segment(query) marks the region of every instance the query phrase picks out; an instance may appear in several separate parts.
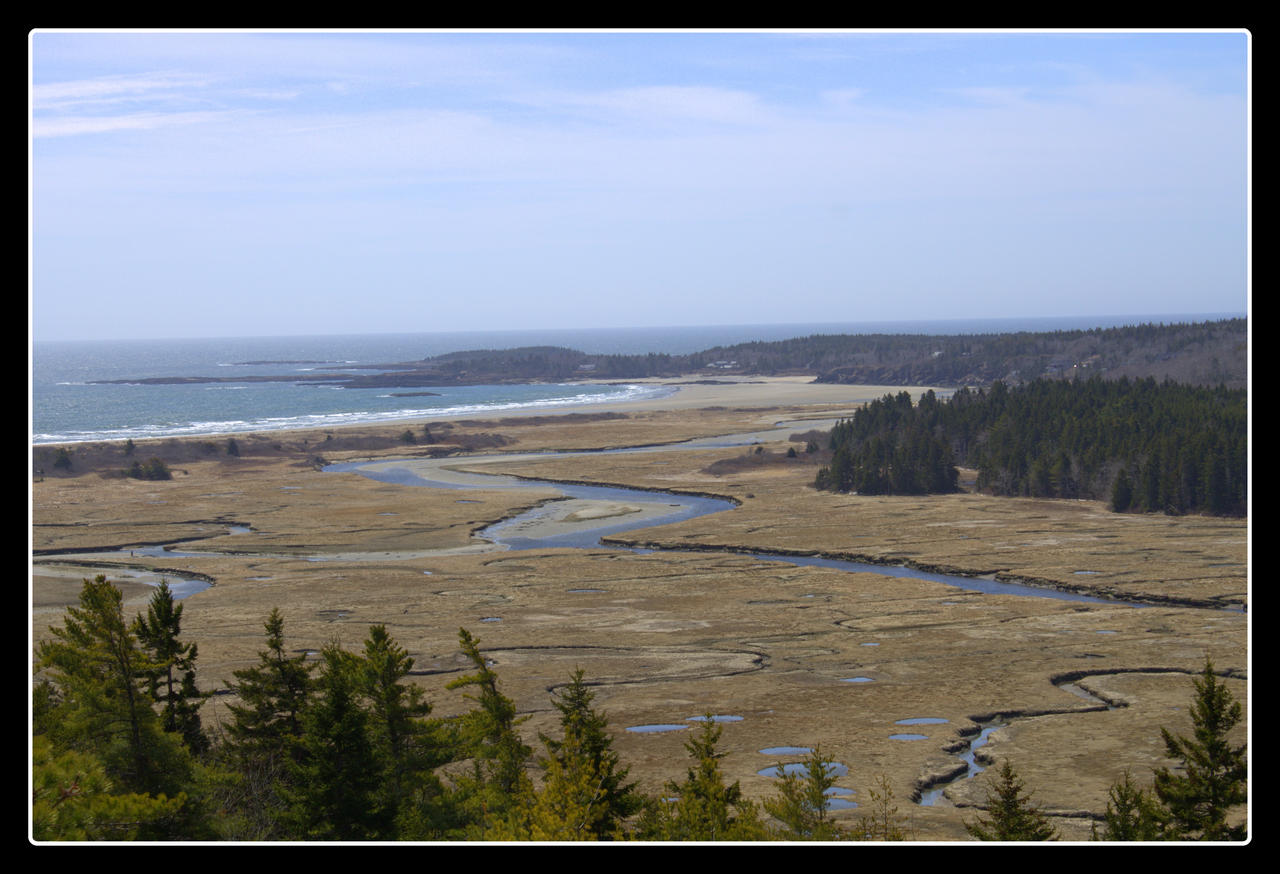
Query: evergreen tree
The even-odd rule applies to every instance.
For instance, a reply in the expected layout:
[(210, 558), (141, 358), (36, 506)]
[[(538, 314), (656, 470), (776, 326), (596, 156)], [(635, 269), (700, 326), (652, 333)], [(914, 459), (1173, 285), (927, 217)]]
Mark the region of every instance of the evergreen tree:
[(259, 652), (259, 664), (251, 668), (232, 671), (237, 683), (227, 685), (238, 697), (241, 703), (228, 705), (234, 719), (228, 727), (232, 743), (246, 756), (278, 758), (286, 751), (290, 743), (301, 735), (301, 716), (313, 684), (311, 674), (314, 666), (307, 663), (304, 655), (290, 657), (285, 654), (284, 621), (278, 608), (274, 608), (265, 623), (267, 649)]
[(1123, 779), (1111, 787), (1102, 832), (1098, 831), (1096, 824), (1093, 829), (1093, 840), (1110, 841), (1159, 841), (1165, 839), (1167, 815), (1158, 802), (1149, 792), (1133, 784), (1130, 773), (1126, 769)]
[(826, 841), (839, 840), (845, 835), (829, 816), (827, 790), (835, 785), (837, 775), (833, 759), (822, 754), (820, 748), (815, 747), (805, 760), (802, 769), (786, 771), (780, 763), (777, 768), (781, 775), (778, 795), (764, 801), (764, 809), (783, 825), (781, 836), (787, 840), (810, 841)]
[(586, 841), (623, 837), (621, 828), (609, 808), (602, 776), (577, 732), (569, 730), (552, 755), (549, 740), (544, 738), (550, 755), (544, 762), (544, 783), (539, 791), (530, 791), (508, 811), (506, 818), (496, 822), (484, 833), (487, 840)]
[(1042, 812), (1030, 802), (1030, 794), (1023, 792), (1024, 786), (1011, 765), (1006, 761), (1002, 765), (997, 778), (991, 782), (987, 795), (988, 819), (979, 818), (976, 823), (964, 823), (970, 835), (983, 841), (1051, 841), (1056, 839), (1056, 831)]
[[(598, 782), (599, 814), (591, 817), (591, 829), (596, 838), (605, 839), (618, 832), (624, 820), (639, 811), (644, 801), (635, 790), (636, 783), (626, 783), (630, 768), (621, 767), (607, 730), (607, 717), (590, 707), (595, 695), (586, 687), (583, 670), (579, 669), (574, 672), (568, 685), (553, 694), (553, 704), (560, 713), (564, 739), (557, 741), (543, 736), (549, 757), (542, 763), (549, 779), (553, 765), (567, 779), (578, 779), (589, 770)], [(574, 761), (575, 757), (587, 759), (585, 763)]]
[(646, 804), (639, 826), (640, 838), (650, 840), (701, 841), (761, 840), (769, 837), (755, 804), (743, 798), (738, 781), (726, 786), (719, 762), (725, 755), (715, 750), (723, 729), (708, 714), (698, 735), (684, 745), (694, 763), (687, 771), (686, 777), (681, 783), (667, 782), (665, 792), (676, 799), (672, 802), (653, 798)]
[(121, 591), (99, 574), (93, 581), (84, 580), (78, 606), (67, 608), (63, 627), (50, 628), (54, 638), (38, 646), (38, 667), (47, 671), (57, 696), (45, 695), (45, 709), (56, 700), (52, 710), (39, 717), (57, 751), (89, 752), (101, 761), (112, 784), (127, 793), (178, 795), (189, 781), (192, 765), (178, 738), (163, 731), (147, 689), (147, 678), (157, 670), (157, 664), (148, 658), (123, 617)]
[(473, 760), (471, 779), (459, 782), (464, 804), (470, 810), (473, 820), (482, 831), (495, 819), (502, 819), (517, 800), (528, 796), (533, 791), (525, 769), (532, 751), (520, 738), (516, 728), (525, 719), (518, 719), (514, 702), (499, 692), (496, 676), (479, 650), (478, 642), (464, 629), (459, 629), (461, 650), (476, 668), (476, 672), (451, 681), (447, 689), (478, 687), (478, 693), (469, 696), (478, 706), (463, 717), (459, 728), (460, 742), (465, 755)]
[(1224, 684), (1219, 683), (1210, 660), (1206, 660), (1201, 676), (1194, 681), (1195, 695), (1191, 710), (1194, 729), (1193, 737), (1176, 736), (1161, 728), (1168, 756), (1181, 761), (1179, 772), (1162, 767), (1155, 772), (1154, 792), (1171, 816), (1170, 834), (1176, 838), (1215, 841), (1238, 841), (1246, 838), (1244, 824), (1232, 825), (1227, 822), (1231, 809), (1248, 801), (1246, 745), (1234, 746), (1226, 737), (1242, 718), (1242, 707)]
[(180, 640), (183, 606), (175, 601), (166, 581), (162, 580), (152, 595), (146, 616), (138, 615), (132, 629), (141, 643), (149, 652), (155, 667), (147, 676), (151, 696), (163, 705), (162, 722), (165, 730), (179, 734), (192, 753), (201, 754), (209, 749), (210, 743), (201, 726), (199, 708), (207, 696), (200, 693), (195, 683), (195, 664), (198, 646), (194, 643), (182, 644)]
[(324, 648), (322, 667), (314, 696), (302, 716), (302, 734), (297, 745), (297, 755), (287, 762), (291, 779), (283, 794), (290, 804), (288, 819), (303, 839), (336, 840), (369, 840), (391, 837), (384, 812), (375, 801), (381, 777), (369, 732), (369, 714), (360, 703), (360, 667), (355, 657), (332, 644)]
[(238, 695), (240, 703), (227, 705), (233, 717), (227, 728), (229, 739), (223, 751), (239, 778), (232, 805), (242, 817), (242, 833), (247, 839), (265, 840), (282, 837), (280, 813), (285, 805), (280, 795), (292, 779), (288, 764), (296, 755), (302, 732), (302, 715), (314, 684), (311, 674), (314, 666), (305, 662), (305, 655), (290, 657), (285, 654), (284, 621), (277, 607), (265, 622), (267, 649), (259, 651), (259, 663), (254, 667), (233, 671), (236, 682), (227, 686)]
[(1126, 471), (1121, 468), (1114, 482), (1111, 497), (1111, 507), (1114, 512), (1123, 513), (1130, 509), (1133, 499), (1133, 488)]
[(404, 681), (415, 663), (407, 651), (391, 638), (383, 624), (370, 629), (358, 667), (362, 693), (369, 703), (368, 728), (379, 778), (376, 801), (382, 831), (393, 831), (393, 822), (403, 815), (409, 816), (408, 807), (426, 796), (433, 799), (439, 796), (442, 787), (431, 771), (449, 758), (438, 724), (427, 719), (431, 709), (421, 689)]
[(116, 794), (103, 764), (89, 753), (72, 750), (56, 753), (48, 736), (38, 735), (32, 738), (32, 837), (37, 841), (89, 841), (102, 840), (123, 841), (132, 840), (159, 823), (176, 817), (185, 803), (184, 797), (168, 798), (135, 793)]

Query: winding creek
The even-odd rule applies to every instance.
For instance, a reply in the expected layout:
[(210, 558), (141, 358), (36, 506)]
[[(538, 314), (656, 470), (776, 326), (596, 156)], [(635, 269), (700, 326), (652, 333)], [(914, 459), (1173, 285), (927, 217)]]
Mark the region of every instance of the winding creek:
[[(589, 485), (475, 472), (474, 468), (518, 461), (596, 456), (602, 451), (489, 455), (458, 458), (374, 460), (329, 465), (326, 473), (353, 473), (386, 483), (453, 490), (551, 488), (562, 495), (477, 532), (479, 543), (474, 551), (547, 549), (552, 548), (613, 549), (643, 553), (655, 550), (602, 545), (601, 538), (732, 510), (738, 503), (719, 497), (613, 486)], [(734, 552), (762, 560), (931, 581), (972, 591), (1134, 607), (1142, 605), (981, 578), (939, 574), (902, 566), (887, 566), (810, 556), (783, 555), (766, 551)], [(1008, 717), (983, 721), (976, 732), (947, 748), (958, 759), (954, 771), (917, 793), (917, 804), (930, 805), (939, 803), (947, 786), (972, 777), (984, 770), (974, 756), (993, 732), (1008, 725)], [(785, 438), (792, 426), (780, 423), (779, 429), (668, 445), (608, 450), (612, 454), (742, 446)], [(58, 558), (82, 569), (90, 566), (93, 558), (132, 556), (194, 557), (225, 554), (182, 550), (171, 545), (93, 554), (63, 555)], [(185, 598), (213, 584), (196, 574), (186, 579), (181, 571), (163, 571), (178, 598)], [(107, 571), (155, 584), (162, 574), (115, 567)], [(686, 728), (687, 722), (627, 728), (634, 732), (672, 731)], [(387, 553), (343, 554), (343, 560), (386, 560)], [(1060, 689), (1107, 705), (1066, 681), (1056, 683)], [(908, 720), (899, 724), (935, 724), (946, 720)], [(868, 677), (850, 677), (843, 682), (872, 682)], [(229, 533), (247, 533), (248, 527), (232, 526)], [(800, 427), (822, 427), (828, 423), (805, 422)], [(903, 734), (905, 740), (926, 735)], [(317, 555), (315, 561), (333, 557)], [(501, 621), (498, 616), (482, 621)]]
[[(560, 492), (564, 500), (552, 500), (481, 530), (476, 536), (506, 550), (526, 550), (562, 547), (602, 549), (601, 538), (732, 510), (737, 502), (719, 497), (614, 486), (580, 484), (460, 470), (486, 465), (536, 460), (555, 460), (611, 454), (736, 447), (785, 438), (800, 423), (780, 423), (776, 429), (716, 438), (707, 438), (676, 444), (595, 451), (512, 454), (445, 459), (407, 459), (343, 463), (325, 467), (326, 472), (353, 472), (385, 483), (446, 489), (492, 489), (551, 488)], [(996, 581), (988, 578), (933, 573), (901, 565), (880, 565), (814, 556), (787, 555), (772, 551), (734, 551), (760, 560), (924, 580), (988, 594), (1006, 594), (1113, 605), (1123, 602), (1057, 590)], [(590, 506), (602, 507), (624, 505), (643, 509), (620, 516), (602, 513), (593, 523)], [(832, 422), (804, 423), (806, 427), (829, 427)], [(650, 552), (655, 550), (637, 548), (626, 551)]]

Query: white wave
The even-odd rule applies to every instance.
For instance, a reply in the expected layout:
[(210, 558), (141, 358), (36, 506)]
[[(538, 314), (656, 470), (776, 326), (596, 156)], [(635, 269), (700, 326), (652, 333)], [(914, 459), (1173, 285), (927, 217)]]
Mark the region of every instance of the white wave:
[[(432, 419), (471, 416), (527, 410), (560, 409), (597, 404), (665, 397), (677, 391), (672, 387), (656, 385), (629, 384), (611, 387), (613, 391), (593, 392), (583, 391), (540, 399), (483, 402), (439, 407), (411, 408), (383, 411), (356, 410), (247, 419), (209, 420), (190, 422), (159, 422), (139, 426), (56, 433), (37, 433), (32, 435), (32, 444), (124, 440), (179, 436), (205, 436), (265, 431), (313, 429), (420, 419)], [(566, 388), (576, 388), (571, 384), (562, 384)]]

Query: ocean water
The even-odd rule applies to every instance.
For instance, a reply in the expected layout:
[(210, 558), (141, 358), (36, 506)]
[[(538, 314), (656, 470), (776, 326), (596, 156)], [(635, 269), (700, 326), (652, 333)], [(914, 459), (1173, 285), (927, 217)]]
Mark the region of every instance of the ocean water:
[[(642, 328), (236, 338), (185, 340), (127, 340), (33, 342), (31, 352), (31, 443), (38, 444), (326, 427), (432, 417), (493, 415), (519, 410), (569, 411), (582, 404), (653, 397), (671, 390), (651, 385), (591, 383), (410, 388), (403, 391), (434, 391), (440, 397), (394, 397), (389, 389), (354, 389), (290, 383), (230, 383), (183, 385), (101, 385), (92, 381), (170, 376), (269, 375), (341, 370), (344, 365), (409, 361), (454, 351), (540, 345), (565, 346), (597, 354), (687, 353), (740, 342), (777, 340), (823, 333), (916, 333), (953, 334), (1107, 327), (1151, 321), (1202, 321), (1236, 314), (1188, 316), (1136, 316)], [(278, 362), (246, 366), (251, 361)]]

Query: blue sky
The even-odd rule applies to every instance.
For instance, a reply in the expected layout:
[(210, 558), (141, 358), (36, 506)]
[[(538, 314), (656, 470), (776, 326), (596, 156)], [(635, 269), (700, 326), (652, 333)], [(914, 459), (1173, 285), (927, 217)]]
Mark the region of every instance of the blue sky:
[(31, 331), (36, 340), (430, 331), (1245, 311), (1248, 305), (1249, 37), (1242, 33), (35, 33), (30, 38)]

